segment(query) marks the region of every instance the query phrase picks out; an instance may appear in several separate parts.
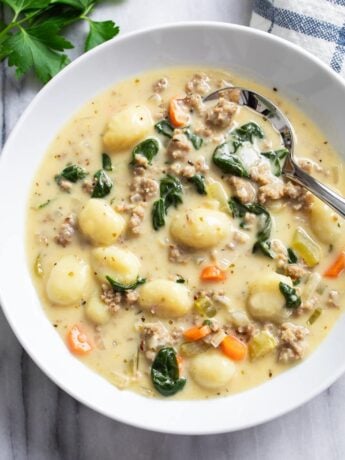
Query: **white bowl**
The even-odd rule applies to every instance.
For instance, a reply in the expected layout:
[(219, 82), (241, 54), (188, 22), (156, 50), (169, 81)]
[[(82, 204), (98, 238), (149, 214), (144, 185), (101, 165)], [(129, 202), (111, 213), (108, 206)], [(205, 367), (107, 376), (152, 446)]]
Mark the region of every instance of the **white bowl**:
[(297, 102), (321, 126), (328, 138), (338, 147), (345, 145), (345, 131), (343, 125), (345, 101), (345, 83), (322, 63), (296, 46), (267, 34), (244, 27), (215, 23), (181, 23), (134, 33), (118, 38), (99, 47), (76, 60), (44, 87), (27, 109), (11, 134), (3, 151), (0, 166), (1, 223), (0, 228), (0, 291), (3, 310), (16, 336), (37, 365), (58, 385), (78, 400), (101, 413), (120, 421), (143, 428), (164, 432), (186, 434), (204, 434), (226, 432), (258, 424), (278, 416), (302, 404), (330, 385), (345, 370), (345, 317), (341, 318), (321, 346), (304, 362), (262, 385), (245, 392), (225, 398), (201, 401), (178, 401), (149, 399), (128, 391), (121, 391), (93, 372), (72, 356), (45, 316), (30, 278), (26, 257), (25, 243), (26, 206), (31, 181), (49, 144), (63, 124), (88, 100), (114, 83), (149, 69), (181, 65), (196, 65), (222, 67), (260, 81), (268, 86), (276, 86), (289, 98)]

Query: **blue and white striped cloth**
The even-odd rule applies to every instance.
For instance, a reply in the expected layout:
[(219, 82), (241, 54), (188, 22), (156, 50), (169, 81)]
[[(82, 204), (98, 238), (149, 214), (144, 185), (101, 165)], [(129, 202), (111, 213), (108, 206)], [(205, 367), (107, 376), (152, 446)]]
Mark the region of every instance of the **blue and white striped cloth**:
[(253, 14), (251, 20), (251, 26), (279, 36), (295, 43), (299, 45), (324, 61), (334, 70), (341, 75), (345, 77), (345, 0), (254, 0)]

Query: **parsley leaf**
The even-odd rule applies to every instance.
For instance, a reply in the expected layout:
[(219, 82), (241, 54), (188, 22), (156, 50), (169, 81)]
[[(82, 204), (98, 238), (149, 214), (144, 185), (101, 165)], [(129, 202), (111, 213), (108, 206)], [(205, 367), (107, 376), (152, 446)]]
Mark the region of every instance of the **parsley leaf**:
[(79, 21), (87, 21), (89, 25), (89, 31), (85, 43), (86, 51), (108, 40), (118, 34), (120, 28), (112, 21), (92, 21), (88, 16), (99, 1), (95, 0), (4, 0), (0, 1), (15, 13), (8, 14), (6, 7), (4, 13), (4, 18), (9, 16), (13, 19), (8, 23), (0, 22), (0, 61), (7, 59), (9, 66), (16, 67), (16, 74), (18, 78), (30, 71), (34, 71), (39, 80), (45, 83), (70, 62), (65, 50), (73, 48), (73, 44), (62, 35), (62, 31), (68, 26)]
[(50, 2), (50, 0), (3, 0), (3, 3), (7, 4), (15, 13), (17, 15), (22, 12), (29, 9), (40, 9), (44, 8), (48, 6)]
[(114, 21), (108, 21), (98, 22), (89, 20), (89, 33), (86, 39), (85, 46), (85, 52), (95, 47), (104, 42), (109, 40), (115, 36), (119, 33), (119, 27), (115, 25)]
[[(61, 70), (69, 61), (67, 56), (54, 50), (61, 49), (62, 43), (64, 39), (55, 35), (47, 37), (49, 45), (46, 45), (43, 28), (34, 27), (25, 29), (20, 28), (19, 31), (7, 38), (2, 45), (1, 55), (8, 55), (8, 64), (11, 66), (16, 66), (16, 75), (20, 77), (30, 70), (33, 69), (39, 79), (43, 82), (47, 82), (50, 78)], [(66, 41), (67, 48), (72, 46), (67, 45), (69, 42)]]

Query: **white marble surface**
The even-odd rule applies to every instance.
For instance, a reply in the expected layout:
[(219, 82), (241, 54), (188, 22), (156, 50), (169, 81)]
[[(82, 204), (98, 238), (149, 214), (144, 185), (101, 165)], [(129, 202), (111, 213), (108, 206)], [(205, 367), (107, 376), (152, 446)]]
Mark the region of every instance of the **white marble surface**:
[[(220, 460), (231, 459), (262, 460), (341, 460), (345, 458), (345, 376), (328, 390), (307, 404), (287, 415), (258, 427), (230, 434), (198, 437), (164, 435), (142, 431), (110, 420), (81, 405), (57, 387), (42, 373), (21, 348), (0, 311), (0, 460), (18, 459), (43, 460), (59, 459), (68, 460), (110, 459), (119, 460), (195, 460)], [(121, 25), (122, 33), (144, 27), (168, 22), (190, 20), (210, 20), (249, 24), (251, 0), (110, 0), (97, 10), (96, 16), (100, 18), (113, 18)], [(3, 142), (21, 114), (40, 87), (29, 78), (17, 83), (10, 71), (2, 66), (0, 78), (1, 97), (0, 116), (0, 135)], [(80, 37), (81, 30), (71, 32)]]

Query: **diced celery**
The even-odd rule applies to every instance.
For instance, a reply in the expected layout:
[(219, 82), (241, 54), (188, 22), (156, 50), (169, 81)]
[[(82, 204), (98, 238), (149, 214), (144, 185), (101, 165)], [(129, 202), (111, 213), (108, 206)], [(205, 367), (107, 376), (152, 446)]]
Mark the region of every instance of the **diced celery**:
[(267, 331), (261, 331), (253, 337), (250, 341), (248, 345), (249, 354), (251, 361), (264, 356), (276, 348), (278, 342), (276, 338), (271, 334)]
[(219, 209), (224, 212), (230, 212), (230, 209), (228, 203), (229, 198), (224, 188), (220, 182), (215, 181), (210, 183), (206, 186), (206, 189), (208, 197), (213, 199), (219, 202), (220, 205)]
[(201, 341), (197, 341), (193, 342), (186, 342), (181, 344), (179, 351), (182, 356), (187, 357), (191, 357), (204, 352), (208, 350), (211, 347), (205, 343)]
[(194, 302), (194, 308), (197, 310), (200, 315), (209, 317), (210, 318), (215, 316), (217, 312), (216, 308), (212, 301), (207, 297), (203, 296), (198, 297)]
[(35, 274), (39, 277), (42, 277), (44, 273), (43, 267), (42, 264), (40, 255), (38, 255), (35, 260), (34, 265), (34, 270)]
[(320, 248), (317, 244), (308, 234), (302, 227), (298, 227), (295, 232), (293, 237), (291, 246), (305, 262), (309, 267), (313, 267), (319, 263), (321, 256), (321, 252)]
[(316, 308), (310, 316), (307, 322), (308, 325), (310, 325), (314, 324), (317, 319), (319, 318), (322, 313), (322, 309), (320, 308)]
[(307, 280), (303, 289), (302, 296), (301, 295), (303, 302), (307, 302), (314, 295), (318, 288), (322, 278), (320, 274), (316, 272), (310, 274)]

